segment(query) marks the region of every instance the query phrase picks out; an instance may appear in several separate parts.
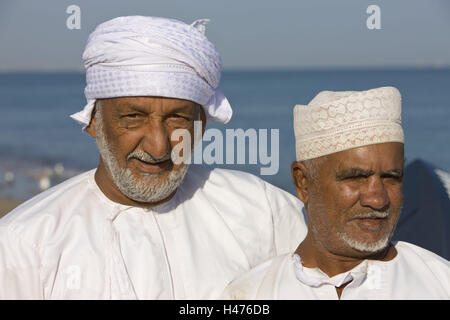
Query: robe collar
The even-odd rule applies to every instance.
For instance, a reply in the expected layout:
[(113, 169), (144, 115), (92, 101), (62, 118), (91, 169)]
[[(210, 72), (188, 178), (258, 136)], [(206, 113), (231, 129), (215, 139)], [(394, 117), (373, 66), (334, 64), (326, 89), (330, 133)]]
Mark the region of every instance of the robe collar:
[(349, 282), (353, 281), (355, 285), (359, 285), (366, 278), (368, 270), (368, 260), (365, 260), (358, 265), (352, 269), (346, 272), (330, 277), (318, 268), (309, 268), (303, 267), (300, 255), (294, 254), (293, 257), (294, 269), (296, 277), (299, 281), (311, 287), (319, 287), (325, 284), (334, 285), (332, 286), (339, 287)]

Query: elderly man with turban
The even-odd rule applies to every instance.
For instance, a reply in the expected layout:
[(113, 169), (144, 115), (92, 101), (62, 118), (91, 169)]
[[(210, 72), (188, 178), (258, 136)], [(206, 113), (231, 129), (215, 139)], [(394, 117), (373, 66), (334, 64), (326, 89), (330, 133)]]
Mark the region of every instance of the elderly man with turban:
[(204, 35), (205, 19), (188, 25), (176, 20), (152, 17), (133, 16), (116, 18), (99, 25), (89, 38), (83, 57), (87, 71), (85, 92), (88, 102), (83, 111), (72, 115), (97, 142), (100, 153), (100, 163), (97, 169), (89, 171), (68, 180), (31, 199), (0, 220), (0, 298), (39, 299), (201, 299), (218, 297), (228, 283), (239, 274), (276, 255), (291, 251), (306, 234), (306, 225), (298, 208), (302, 204), (298, 199), (252, 175), (237, 171), (205, 168), (174, 161), (171, 152), (180, 141), (171, 139), (172, 133), (181, 128), (193, 135), (194, 121), (201, 121), (204, 127), (207, 121), (227, 122), (231, 116), (231, 106), (218, 88), (221, 69), (220, 55)]
[(450, 299), (450, 262), (431, 252), (407, 242), (390, 243), (402, 206), (402, 181), (404, 158), (404, 137), (401, 125), (401, 95), (395, 87), (384, 87), (361, 92), (320, 92), (307, 106), (299, 105), (294, 108), (294, 122), (297, 161), (293, 162), (291, 170), (298, 196), (305, 205), (308, 227), (308, 234), (295, 251), (269, 260), (241, 276), (228, 286), (223, 298), (242, 299)]

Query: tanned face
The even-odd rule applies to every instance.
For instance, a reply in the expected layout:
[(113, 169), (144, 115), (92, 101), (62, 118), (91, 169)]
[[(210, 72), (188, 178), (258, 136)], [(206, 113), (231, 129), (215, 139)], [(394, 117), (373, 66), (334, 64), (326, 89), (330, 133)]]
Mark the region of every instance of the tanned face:
[[(174, 164), (171, 159), (171, 152), (173, 147), (181, 141), (171, 141), (171, 134), (177, 129), (184, 129), (189, 131), (192, 138), (194, 134), (194, 120), (200, 120), (200, 106), (191, 101), (179, 99), (158, 97), (121, 97), (100, 100), (101, 107), (98, 111), (88, 129), (89, 133), (97, 139), (101, 156), (101, 161), (98, 172), (103, 181), (109, 180), (124, 195), (133, 201), (142, 202), (156, 202), (167, 198), (174, 191), (181, 181), (187, 168), (184, 163)], [(115, 196), (119, 195), (112, 190)]]
[(404, 158), (403, 144), (391, 142), (360, 147), (328, 155), (318, 161), (317, 170), (313, 175), (302, 162), (294, 162), (292, 166), (292, 172), (299, 197), (305, 204), (308, 220), (309, 234), (317, 245), (323, 249), (335, 255), (349, 257), (364, 257), (386, 248), (393, 233), (401, 211), (402, 203), (402, 182)]

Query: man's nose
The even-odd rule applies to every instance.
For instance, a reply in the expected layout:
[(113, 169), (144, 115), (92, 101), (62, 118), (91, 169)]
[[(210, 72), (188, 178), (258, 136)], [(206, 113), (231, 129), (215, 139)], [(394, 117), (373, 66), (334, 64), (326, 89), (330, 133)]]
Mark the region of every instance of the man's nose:
[(368, 178), (367, 184), (361, 191), (360, 198), (360, 202), (361, 206), (365, 207), (369, 207), (377, 211), (384, 211), (389, 207), (390, 203), (390, 198), (381, 178), (377, 176), (372, 176)]
[(141, 145), (144, 151), (145, 151), (152, 155), (154, 158), (159, 159), (165, 156), (170, 150), (170, 144), (168, 132), (164, 125), (161, 121), (151, 121), (147, 126)]

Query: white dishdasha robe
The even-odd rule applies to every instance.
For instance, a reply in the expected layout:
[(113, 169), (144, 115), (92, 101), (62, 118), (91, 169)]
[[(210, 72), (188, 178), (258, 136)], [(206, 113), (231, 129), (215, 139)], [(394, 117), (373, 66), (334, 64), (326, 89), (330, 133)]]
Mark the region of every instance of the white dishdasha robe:
[(276, 255), (293, 251), (306, 234), (306, 226), (302, 212), (303, 205), (297, 198), (251, 174), (226, 169), (212, 169), (191, 165), (184, 180), (171, 200), (159, 206), (146, 209), (118, 204), (110, 200), (101, 192), (94, 179), (95, 169), (72, 178), (40, 194), (18, 207), (0, 220), (0, 299), (216, 299), (228, 283), (241, 273)]
[(398, 253), (391, 261), (365, 260), (353, 269), (330, 278), (318, 268), (307, 268), (302, 266), (300, 257), (295, 254), (284, 254), (269, 260), (240, 276), (227, 287), (222, 296), (223, 299), (229, 299), (244, 300), (248, 299), (313, 300), (334, 300), (338, 299), (336, 288), (343, 284), (348, 283), (342, 292), (340, 299), (344, 300), (383, 299), (450, 299), (450, 262), (439, 256), (425, 249), (409, 243), (400, 241), (395, 244)]

